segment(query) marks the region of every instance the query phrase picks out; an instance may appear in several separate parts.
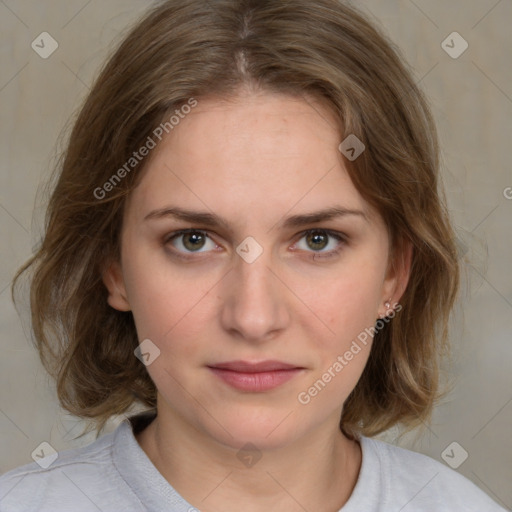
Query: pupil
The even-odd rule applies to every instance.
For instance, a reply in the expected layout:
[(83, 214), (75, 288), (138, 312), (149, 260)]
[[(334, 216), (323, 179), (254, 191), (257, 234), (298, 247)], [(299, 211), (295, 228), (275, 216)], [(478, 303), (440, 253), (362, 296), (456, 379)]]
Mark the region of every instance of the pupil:
[(189, 250), (194, 251), (202, 248), (205, 242), (204, 236), (200, 233), (190, 233), (184, 236), (184, 246)]
[(314, 250), (320, 250), (326, 247), (328, 242), (326, 234), (322, 232), (313, 232), (307, 235), (307, 242), (310, 248)]

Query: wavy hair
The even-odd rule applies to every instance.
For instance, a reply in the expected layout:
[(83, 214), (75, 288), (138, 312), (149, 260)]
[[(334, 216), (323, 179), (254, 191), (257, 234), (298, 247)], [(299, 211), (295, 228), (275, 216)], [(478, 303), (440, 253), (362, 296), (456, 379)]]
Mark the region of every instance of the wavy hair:
[[(131, 312), (119, 312), (109, 306), (101, 273), (107, 261), (119, 257), (123, 209), (127, 198), (140, 179), (149, 158), (137, 162), (129, 173), (125, 165), (164, 121), (194, 98), (198, 101), (208, 96), (231, 97), (246, 88), (322, 100), (339, 120), (340, 139), (354, 133), (367, 147), (356, 161), (345, 160), (347, 171), (360, 194), (381, 213), (390, 233), (392, 262), (401, 257), (405, 241), (413, 246), (411, 277), (400, 302), (402, 310), (376, 334), (369, 359), (360, 379), (344, 405), (339, 427), (348, 435), (375, 435), (397, 424), (411, 428), (428, 420), (439, 393), (440, 357), (448, 352), (448, 319), (460, 285), (456, 246), (439, 177), (439, 151), (435, 126), (427, 103), (395, 46), (358, 10), (337, 0), (167, 0), (153, 7), (128, 33), (102, 68), (73, 126), (63, 157), (55, 170), (57, 178), (47, 209), (44, 235), (39, 248), (14, 277), (11, 294), (15, 300), (16, 283), (23, 273), (30, 274), (30, 301), (33, 336), (46, 370), (56, 379), (59, 401), (68, 412), (93, 420), (100, 431), (111, 416), (126, 413), (135, 402), (147, 408), (156, 408), (156, 389), (145, 368), (133, 354), (139, 342)], [(114, 173), (123, 178), (112, 182)]]

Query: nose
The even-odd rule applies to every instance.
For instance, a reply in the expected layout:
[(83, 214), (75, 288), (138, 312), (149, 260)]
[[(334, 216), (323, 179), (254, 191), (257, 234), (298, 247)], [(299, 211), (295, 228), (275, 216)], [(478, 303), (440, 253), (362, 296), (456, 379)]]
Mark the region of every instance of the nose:
[(236, 255), (233, 267), (222, 283), (221, 296), (223, 300), (220, 318), (223, 328), (238, 339), (254, 342), (262, 342), (273, 338), (287, 327), (290, 321), (289, 297), (286, 292), (286, 288), (276, 276), (278, 272), (277, 268), (273, 268), (271, 254), (264, 251), (259, 257), (251, 263)]

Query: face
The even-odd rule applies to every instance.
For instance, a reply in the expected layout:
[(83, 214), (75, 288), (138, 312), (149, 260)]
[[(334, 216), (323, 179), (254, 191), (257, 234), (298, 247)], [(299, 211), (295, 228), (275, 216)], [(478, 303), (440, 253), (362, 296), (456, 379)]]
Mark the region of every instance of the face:
[(384, 301), (397, 301), (406, 284), (406, 270), (392, 272), (388, 267), (389, 244), (386, 226), (355, 189), (344, 167), (336, 121), (329, 111), (315, 101), (262, 93), (227, 100), (202, 100), (163, 141), (152, 156), (140, 182), (126, 204), (122, 235), (121, 263), (113, 263), (104, 275), (111, 307), (133, 313), (140, 342), (148, 339), (151, 362), (147, 369), (158, 390), (159, 417), (174, 418), (221, 443), (235, 447), (251, 442), (260, 448), (282, 446), (309, 435), (329, 424), (337, 429), (344, 402), (360, 378), (369, 354), (371, 341), (352, 343), (385, 312)]

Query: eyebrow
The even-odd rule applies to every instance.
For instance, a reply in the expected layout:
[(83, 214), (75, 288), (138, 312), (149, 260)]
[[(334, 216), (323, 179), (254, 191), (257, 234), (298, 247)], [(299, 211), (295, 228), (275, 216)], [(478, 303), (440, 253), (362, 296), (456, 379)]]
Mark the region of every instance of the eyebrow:
[[(172, 217), (176, 219), (196, 224), (201, 224), (208, 227), (222, 227), (230, 231), (229, 223), (221, 217), (213, 213), (189, 210), (177, 207), (166, 207), (152, 211), (144, 217), (144, 220), (160, 219), (168, 217)], [(368, 217), (364, 211), (342, 207), (331, 207), (322, 210), (290, 216), (279, 222), (273, 226), (280, 225), (285, 228), (294, 228), (309, 224), (313, 224), (348, 216), (355, 216), (363, 218), (368, 223)]]

